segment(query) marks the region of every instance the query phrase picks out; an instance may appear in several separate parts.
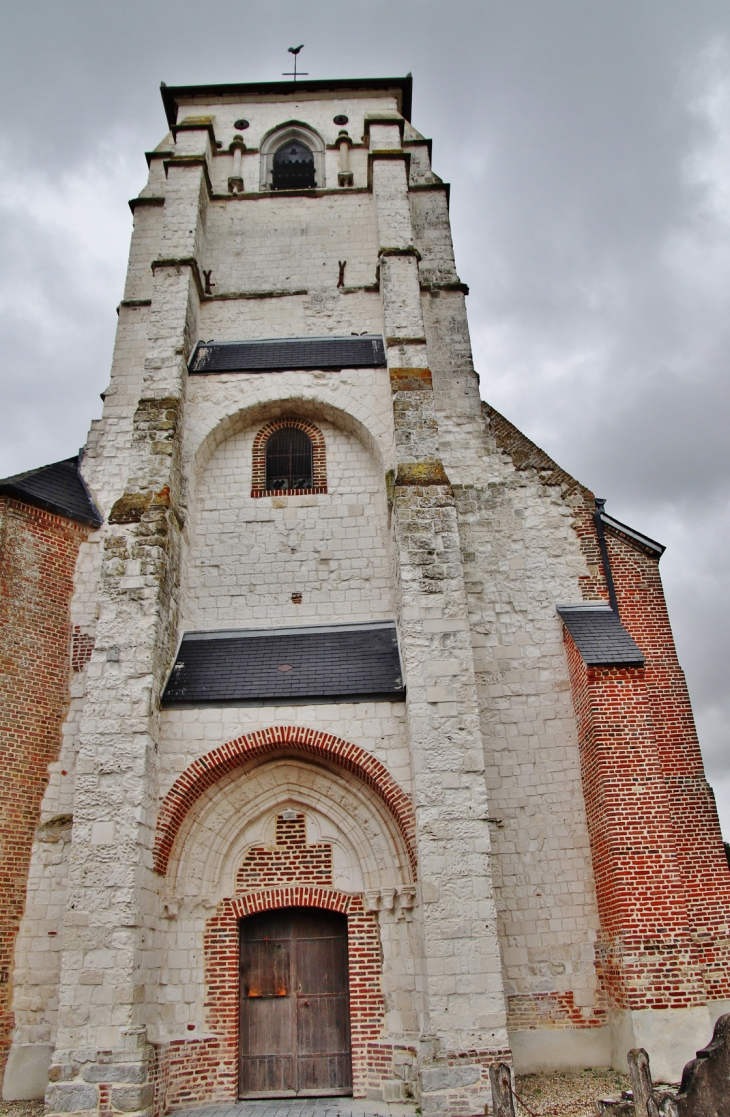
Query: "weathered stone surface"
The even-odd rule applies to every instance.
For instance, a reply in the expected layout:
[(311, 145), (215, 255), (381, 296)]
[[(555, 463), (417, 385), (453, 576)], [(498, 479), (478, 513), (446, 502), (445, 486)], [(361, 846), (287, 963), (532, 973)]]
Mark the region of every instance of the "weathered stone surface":
[(444, 1091), (470, 1085), (480, 1080), (481, 1076), (481, 1067), (474, 1065), (458, 1066), (426, 1068), (422, 1071), (421, 1078), (422, 1091), (428, 1092)]
[(92, 1086), (75, 1083), (68, 1084), (50, 1084), (46, 1092), (46, 1113), (73, 1113), (96, 1109), (98, 1105), (98, 1089)]
[(152, 1102), (154, 1094), (154, 1087), (150, 1084), (139, 1086), (119, 1087), (112, 1089), (111, 1094), (112, 1106), (124, 1112), (134, 1112), (147, 1108)]
[(95, 1083), (145, 1083), (147, 1079), (148, 1069), (146, 1064), (123, 1064), (113, 1063), (101, 1064), (95, 1063), (84, 1068), (82, 1076), (86, 1082)]

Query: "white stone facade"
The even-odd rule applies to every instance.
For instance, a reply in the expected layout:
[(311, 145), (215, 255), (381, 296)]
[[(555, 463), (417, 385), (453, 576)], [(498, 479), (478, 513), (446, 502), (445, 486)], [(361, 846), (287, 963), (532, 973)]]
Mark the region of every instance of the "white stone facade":
[[(60, 761), (53, 767), (34, 856), (15, 972), (15, 1066), (53, 1067), (48, 1112), (95, 1110), (104, 1059), (125, 1068), (150, 1066), (151, 1047), (206, 1038), (205, 923), (234, 887), (236, 869), (250, 846), (271, 844), (275, 817), (291, 807), (305, 812), (310, 842), (327, 841), (336, 849), (334, 888), (344, 893), (416, 896), (412, 909), (379, 904), (385, 1018), (378, 1041), (414, 1051), (419, 1070), (411, 1085), (396, 1076), (370, 1088), (382, 1097), (415, 1090), (425, 1113), (461, 1113), (488, 1100), (487, 1065), (512, 1050), (523, 1069), (607, 1063), (611, 1059), (593, 953), (598, 921), (568, 670), (555, 602), (580, 600), (586, 563), (574, 529), (572, 495), (499, 450), (480, 400), (450, 236), (445, 188), (430, 168), (428, 144), (402, 116), (401, 86), (373, 88), (366, 81), (347, 88), (176, 92), (179, 129), (151, 155), (149, 183), (134, 204), (135, 225), (109, 389), (88, 441), (83, 474), (107, 522), (82, 548), (71, 621), (97, 640), (92, 660), (75, 682)], [(396, 619), (408, 700), (252, 707), (160, 709), (160, 694), (183, 632)], [(374, 792), (300, 756), (277, 757), (215, 783), (184, 819), (164, 878), (152, 866), (158, 806), (191, 765), (228, 742), (276, 726), (298, 726), (350, 742), (379, 762), (412, 802), (416, 820), (417, 882), (388, 810)], [(196, 342), (366, 334), (385, 336), (389, 368), (187, 376), (186, 367)], [(252, 498), (252, 441), (264, 422), (284, 416), (304, 417), (321, 429), (327, 450), (327, 494)], [(318, 189), (287, 197), (264, 188), (270, 136), (295, 121), (323, 141)], [(154, 1103), (143, 1071), (108, 1078), (120, 1110), (146, 1112)], [(348, 116), (350, 186), (338, 186), (342, 156), (336, 115)], [(243, 155), (228, 149), (244, 116)], [(244, 189), (228, 191), (237, 166)]]

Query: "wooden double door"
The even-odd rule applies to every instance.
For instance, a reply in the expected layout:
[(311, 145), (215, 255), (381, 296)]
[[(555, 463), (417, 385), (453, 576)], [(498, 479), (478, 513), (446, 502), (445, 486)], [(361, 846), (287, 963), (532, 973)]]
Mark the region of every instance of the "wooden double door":
[(240, 1059), (239, 1092), (241, 1097), (341, 1095), (352, 1093), (347, 938), (347, 918), (343, 915), (312, 908), (285, 908), (249, 917), (241, 922), (240, 979)]

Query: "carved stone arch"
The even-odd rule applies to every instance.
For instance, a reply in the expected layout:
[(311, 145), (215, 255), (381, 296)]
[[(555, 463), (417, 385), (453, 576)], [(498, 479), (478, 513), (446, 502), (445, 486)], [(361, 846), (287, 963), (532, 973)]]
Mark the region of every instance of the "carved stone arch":
[(179, 827), (166, 870), (166, 893), (198, 903), (202, 898), (215, 902), (239, 891), (239, 873), (251, 850), (276, 847), (282, 810), (303, 816), (307, 847), (325, 842), (332, 852), (330, 885), (347, 892), (409, 889), (414, 880), (410, 851), (401, 827), (385, 800), (353, 773), (344, 772), (338, 766), (287, 750), (284, 754), (254, 760), (227, 773), (199, 794)]
[(265, 192), (272, 189), (273, 162), (276, 151), (284, 144), (292, 140), (302, 143), (311, 150), (314, 162), (316, 188), (325, 188), (325, 143), (320, 134), (307, 124), (296, 120), (293, 120), (277, 126), (265, 136), (260, 146), (260, 189)]
[(295, 408), (298, 419), (312, 420), (314, 424), (323, 420), (345, 432), (354, 436), (373, 457), (377, 471), (382, 477), (393, 464), (390, 458), (391, 444), (381, 444), (373, 431), (354, 415), (322, 400), (307, 396), (294, 399), (280, 400), (266, 400), (241, 409), (234, 413), (221, 416), (207, 432), (192, 452), (193, 462), (189, 472), (196, 478), (202, 475), (210, 459), (220, 445), (229, 438), (260, 423), (286, 417)]
[(383, 804), (403, 846), (412, 877), (416, 878), (415, 817), (411, 799), (396, 782), (382, 763), (359, 746), (330, 734), (300, 727), (279, 726), (242, 736), (206, 754), (188, 766), (171, 787), (159, 807), (153, 863), (156, 872), (165, 877), (177, 837), (190, 812), (196, 810), (214, 795), (215, 785), (250, 766), (281, 756), (307, 759), (355, 777), (355, 782), (365, 786)]
[(252, 482), (251, 497), (258, 497), (272, 495), (273, 491), (266, 491), (266, 445), (269, 438), (274, 432), (287, 427), (303, 431), (308, 435), (312, 444), (312, 464), (313, 484), (310, 490), (289, 490), (286, 495), (295, 495), (299, 492), (305, 493), (322, 494), (327, 493), (326, 449), (324, 436), (319, 428), (311, 421), (294, 416), (288, 416), (269, 421), (255, 435), (252, 451)]

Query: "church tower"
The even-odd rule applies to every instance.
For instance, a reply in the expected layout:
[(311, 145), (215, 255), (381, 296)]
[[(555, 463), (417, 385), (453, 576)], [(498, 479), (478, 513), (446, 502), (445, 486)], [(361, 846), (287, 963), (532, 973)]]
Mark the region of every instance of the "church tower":
[[(411, 78), (161, 88), (170, 133), (148, 157), (149, 181), (132, 205), (134, 229), (109, 386), (74, 480), (89, 502), (69, 609), (77, 650), (59, 749), (37, 791), (38, 830), (27, 850), (27, 895), (12, 966), (14, 1030), (4, 1097), (45, 1096), (48, 1113), (163, 1114), (180, 1106), (247, 1097), (342, 1094), (418, 1103), (425, 1115), (475, 1115), (489, 1100), (489, 1065), (506, 1061), (523, 1071), (622, 1065), (629, 1046), (647, 1046), (656, 1076), (674, 1079), (730, 1003), (730, 876), (662, 595), (658, 544), (612, 518), (592, 495), (480, 398), (448, 220), (449, 187), (431, 170), (431, 144), (410, 124)], [(34, 502), (26, 480), (0, 487), (4, 502)]]

